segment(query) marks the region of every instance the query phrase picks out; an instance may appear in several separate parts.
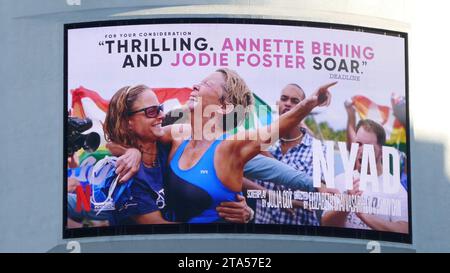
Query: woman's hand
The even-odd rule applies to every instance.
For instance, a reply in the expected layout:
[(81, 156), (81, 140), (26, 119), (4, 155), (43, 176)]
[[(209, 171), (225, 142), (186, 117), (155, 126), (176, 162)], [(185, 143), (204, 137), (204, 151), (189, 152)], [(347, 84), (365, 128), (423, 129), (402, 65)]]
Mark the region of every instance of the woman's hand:
[(229, 222), (238, 223), (247, 223), (252, 220), (254, 216), (254, 212), (247, 204), (244, 197), (240, 195), (237, 195), (237, 199), (240, 201), (234, 202), (222, 202), (216, 209), (218, 212), (220, 217), (224, 219)]
[(120, 175), (119, 182), (120, 183), (122, 183), (127, 181), (135, 175), (139, 170), (141, 160), (142, 156), (140, 151), (138, 149), (134, 148), (130, 148), (126, 150), (126, 153), (119, 157), (116, 163), (116, 174)]
[(329, 90), (328, 89), (333, 86), (337, 84), (337, 82), (333, 82), (322, 86), (318, 88), (318, 90), (313, 93), (308, 99), (315, 102), (316, 106), (328, 106), (331, 102), (331, 94)]
[(356, 112), (355, 111), (354, 105), (352, 101), (350, 100), (348, 100), (344, 102), (344, 106), (346, 110), (348, 116), (354, 116)]

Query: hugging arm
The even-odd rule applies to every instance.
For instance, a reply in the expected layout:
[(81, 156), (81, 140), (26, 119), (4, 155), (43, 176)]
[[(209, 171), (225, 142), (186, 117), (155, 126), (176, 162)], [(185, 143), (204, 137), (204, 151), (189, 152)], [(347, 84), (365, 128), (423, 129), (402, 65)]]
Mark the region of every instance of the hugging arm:
[(238, 201), (232, 202), (222, 202), (216, 209), (220, 217), (229, 222), (236, 223), (247, 223), (253, 219), (254, 215), (254, 211), (247, 205), (245, 197), (241, 195), (237, 194), (236, 196)]
[(112, 142), (108, 142), (106, 146), (110, 151), (113, 155), (118, 157), (116, 164), (116, 172), (120, 177), (118, 182), (123, 182), (128, 181), (132, 177), (139, 171), (140, 163), (142, 158), (142, 154), (138, 149), (134, 148), (127, 148), (118, 144)]
[[(116, 173), (120, 175), (120, 179), (119, 182), (123, 182), (128, 181), (132, 177), (139, 171), (140, 163), (142, 158), (142, 154), (138, 149), (134, 148), (128, 148), (116, 143), (112, 142), (108, 142), (106, 146), (113, 155), (118, 157), (116, 164)], [(163, 143), (169, 144), (176, 140), (180, 139), (186, 139), (190, 134), (190, 125), (182, 124), (175, 124), (163, 127), (164, 135), (157, 140)]]

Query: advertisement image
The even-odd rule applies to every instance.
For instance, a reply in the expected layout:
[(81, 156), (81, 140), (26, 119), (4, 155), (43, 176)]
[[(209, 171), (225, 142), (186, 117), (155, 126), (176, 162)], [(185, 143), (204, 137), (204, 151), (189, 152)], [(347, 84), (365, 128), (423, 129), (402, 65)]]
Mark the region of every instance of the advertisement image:
[(364, 31), (353, 27), (275, 20), (250, 20), (166, 19), (162, 20), (135, 20), (70, 24), (65, 26), (65, 39), (64, 226), (64, 237), (125, 234), (161, 233), (161, 226), (176, 233), (191, 233), (197, 228), (213, 233), (235, 230), (248, 233), (302, 234), (371, 239), (411, 243), (411, 222), (406, 34), (368, 29)]

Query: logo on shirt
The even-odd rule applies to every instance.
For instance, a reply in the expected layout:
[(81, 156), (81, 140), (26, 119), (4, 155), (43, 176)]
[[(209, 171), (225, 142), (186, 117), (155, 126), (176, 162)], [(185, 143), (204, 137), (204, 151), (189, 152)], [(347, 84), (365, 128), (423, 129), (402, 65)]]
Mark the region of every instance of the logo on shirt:
[(128, 201), (117, 211), (121, 212), (120, 211), (126, 210), (130, 207), (139, 205), (137, 204), (139, 203), (129, 203), (129, 201)]
[(208, 174), (208, 170), (200, 170), (200, 174)]
[(166, 206), (165, 197), (164, 189), (159, 190), (161, 191), (156, 192), (158, 196), (156, 201), (156, 205), (157, 205), (159, 209), (163, 209)]

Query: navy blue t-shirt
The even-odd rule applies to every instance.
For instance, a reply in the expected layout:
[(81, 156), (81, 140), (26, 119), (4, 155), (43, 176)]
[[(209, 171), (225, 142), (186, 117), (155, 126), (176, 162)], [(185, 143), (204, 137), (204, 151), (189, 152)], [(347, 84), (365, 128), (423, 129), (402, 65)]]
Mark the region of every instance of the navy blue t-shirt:
[(131, 183), (120, 197), (115, 202), (115, 211), (113, 211), (113, 216), (111, 220), (111, 225), (135, 224), (132, 218), (134, 216), (142, 215), (156, 211), (160, 211), (164, 209), (166, 205), (163, 178), (165, 174), (167, 161), (168, 151), (166, 147), (158, 143), (158, 163), (156, 167), (152, 168), (148, 168), (141, 162), (138, 173), (126, 183)]

